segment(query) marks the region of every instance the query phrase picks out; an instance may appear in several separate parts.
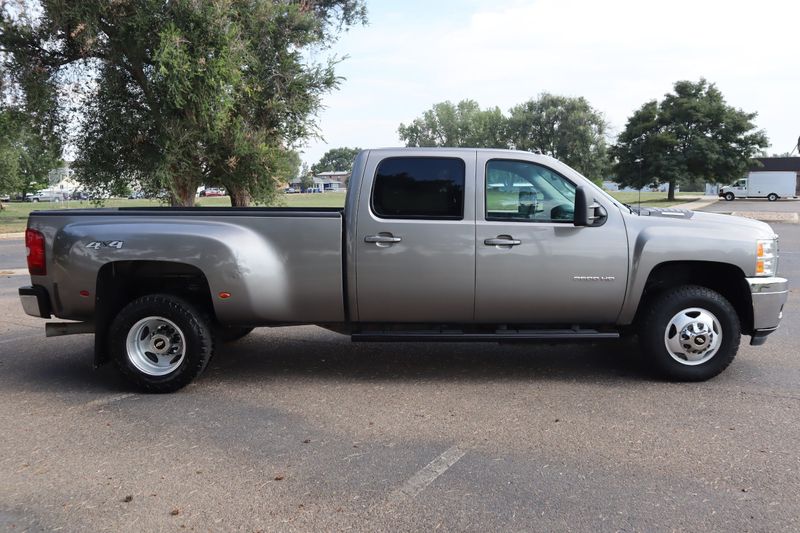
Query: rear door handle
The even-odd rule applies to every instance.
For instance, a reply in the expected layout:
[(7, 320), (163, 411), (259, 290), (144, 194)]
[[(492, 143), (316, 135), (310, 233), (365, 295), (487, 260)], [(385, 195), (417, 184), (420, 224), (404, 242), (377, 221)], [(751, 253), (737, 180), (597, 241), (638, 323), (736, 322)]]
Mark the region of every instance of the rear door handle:
[(514, 239), (510, 236), (501, 235), (495, 238), (489, 238), (484, 240), (484, 244), (488, 246), (513, 246), (520, 245), (521, 241), (517, 239)]
[(385, 244), (390, 244), (397, 243), (402, 241), (402, 237), (396, 237), (391, 234), (385, 233), (380, 233), (382, 234), (367, 236), (365, 237), (364, 242), (368, 243)]

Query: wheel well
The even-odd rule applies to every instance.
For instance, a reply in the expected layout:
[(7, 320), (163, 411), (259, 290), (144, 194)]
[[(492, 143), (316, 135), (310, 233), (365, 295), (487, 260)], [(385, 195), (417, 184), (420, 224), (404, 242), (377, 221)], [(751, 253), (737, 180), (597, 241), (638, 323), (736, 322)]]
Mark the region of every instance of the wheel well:
[(659, 264), (653, 269), (648, 277), (639, 307), (640, 312), (646, 305), (648, 300), (668, 289), (682, 285), (697, 285), (706, 287), (719, 293), (729, 301), (738, 314), (743, 334), (752, 334), (753, 322), (752, 296), (743, 271), (734, 265), (724, 263), (701, 261), (675, 261)]
[(121, 308), (136, 298), (149, 294), (170, 294), (181, 297), (207, 312), (213, 317), (214, 313), (209, 284), (203, 272), (196, 267), (182, 263), (162, 261), (119, 261), (105, 264), (100, 270), (97, 277), (95, 315), (95, 366), (100, 365), (107, 361), (106, 347), (108, 327)]

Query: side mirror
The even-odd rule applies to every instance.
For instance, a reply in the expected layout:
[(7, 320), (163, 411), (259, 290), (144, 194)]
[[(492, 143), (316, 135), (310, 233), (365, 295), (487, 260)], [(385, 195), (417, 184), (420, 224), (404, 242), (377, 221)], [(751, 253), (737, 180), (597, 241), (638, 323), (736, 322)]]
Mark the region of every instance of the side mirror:
[(606, 210), (592, 198), (590, 204), (588, 196), (589, 192), (588, 188), (584, 186), (578, 186), (575, 192), (574, 226), (578, 227), (599, 226), (603, 224), (607, 216)]

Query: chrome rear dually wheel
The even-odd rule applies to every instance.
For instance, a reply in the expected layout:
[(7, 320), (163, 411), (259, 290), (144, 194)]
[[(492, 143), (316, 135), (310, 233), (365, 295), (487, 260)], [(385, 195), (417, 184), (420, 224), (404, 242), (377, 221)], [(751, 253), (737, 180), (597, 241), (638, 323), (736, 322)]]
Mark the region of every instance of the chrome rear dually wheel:
[(109, 330), (108, 338), (110, 355), (123, 375), (137, 387), (149, 392), (172, 392), (185, 386), (202, 373), (213, 353), (214, 338), (209, 317), (193, 304), (177, 296), (166, 294), (154, 294), (137, 298), (123, 307), (114, 319)]
[(176, 324), (168, 319), (158, 316), (150, 316), (140, 320), (129, 330), (126, 341), (127, 356), (132, 364), (143, 373), (153, 376), (162, 376), (168, 374), (178, 368), (185, 358), (186, 352), (186, 343), (184, 334)]

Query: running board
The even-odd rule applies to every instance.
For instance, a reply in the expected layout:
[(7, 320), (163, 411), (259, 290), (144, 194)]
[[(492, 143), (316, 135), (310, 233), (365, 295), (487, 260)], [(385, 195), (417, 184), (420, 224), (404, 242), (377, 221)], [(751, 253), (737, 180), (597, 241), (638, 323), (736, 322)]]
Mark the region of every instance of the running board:
[(616, 339), (620, 337), (619, 332), (601, 332), (591, 329), (564, 329), (560, 330), (500, 330), (494, 333), (467, 333), (456, 331), (408, 331), (404, 332), (390, 331), (376, 331), (353, 333), (350, 338), (354, 342), (510, 342), (541, 341), (545, 340), (557, 341), (595, 340)]

